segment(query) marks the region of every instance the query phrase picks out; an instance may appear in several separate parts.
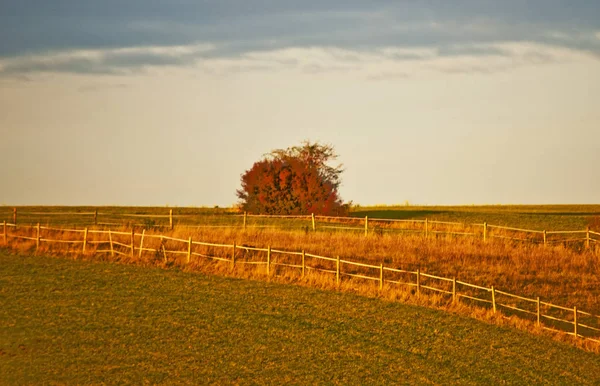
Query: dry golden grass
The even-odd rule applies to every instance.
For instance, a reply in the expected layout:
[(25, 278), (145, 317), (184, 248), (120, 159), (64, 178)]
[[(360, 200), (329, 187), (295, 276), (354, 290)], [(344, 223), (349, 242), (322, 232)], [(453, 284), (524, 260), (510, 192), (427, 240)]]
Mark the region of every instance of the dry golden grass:
[[(424, 239), (423, 235), (370, 235), (366, 237), (361, 233), (330, 233), (250, 229), (246, 230), (203, 228), (197, 229), (177, 228), (172, 231), (146, 232), (146, 235), (161, 234), (186, 240), (190, 237), (195, 241), (241, 245), (260, 248), (268, 247), (289, 251), (305, 251), (313, 254), (350, 260), (414, 271), (419, 268), (423, 272), (450, 278), (454, 277), (462, 281), (488, 287), (492, 285), (501, 290), (530, 298), (540, 297), (545, 301), (568, 307), (576, 306), (580, 309), (598, 315), (600, 308), (600, 255), (597, 250), (581, 253), (559, 246), (550, 247), (494, 241), (484, 242), (470, 238), (450, 237)], [(495, 314), (490, 310), (461, 303), (452, 303), (447, 296), (430, 295), (417, 297), (413, 289), (385, 283), (383, 291), (379, 291), (377, 281), (343, 279), (340, 285), (336, 285), (334, 275), (309, 271), (302, 279), (297, 268), (274, 267), (269, 280), (274, 280), (321, 288), (336, 289), (439, 308), (499, 324), (509, 325), (537, 333), (543, 333), (532, 321)], [(265, 252), (248, 252), (237, 250), (236, 255), (240, 262), (233, 271), (229, 262), (215, 262), (195, 256), (185, 269), (264, 280), (265, 265), (242, 265), (241, 261), (265, 261)], [(169, 256), (165, 262), (162, 253), (145, 252), (140, 260), (137, 249), (133, 257), (119, 256), (112, 258), (105, 253), (94, 257), (121, 261), (126, 263), (172, 265), (185, 260), (185, 255)], [(39, 253), (64, 255), (70, 252), (81, 257), (81, 245), (41, 243)], [(35, 248), (35, 240), (17, 240), (10, 238), (9, 243), (10, 248), (31, 253)], [(195, 252), (229, 258), (231, 249), (195, 246)], [(67, 240), (82, 237), (67, 232), (45, 231), (45, 238)], [(294, 257), (279, 256), (274, 252), (271, 262), (299, 264)], [(167, 250), (186, 250), (185, 243), (168, 241), (164, 244)], [(324, 269), (335, 270), (335, 263), (310, 261), (306, 263)], [(160, 240), (145, 237), (144, 248), (159, 249)], [(114, 241), (129, 245), (131, 241), (130, 235), (114, 235)], [(576, 345), (597, 351), (598, 345), (576, 339)], [(32, 236), (36, 230), (19, 228), (18, 233)], [(106, 235), (90, 234), (89, 240), (106, 240)], [(376, 277), (378, 273), (367, 270), (351, 271)], [(554, 334), (556, 339), (574, 341), (564, 334)], [(139, 247), (141, 230), (137, 230), (134, 245)], [(88, 251), (91, 255), (96, 247), (88, 244)], [(121, 250), (128, 254), (127, 248)], [(132, 232), (123, 228), (123, 232)]]
[(455, 277), (460, 280), (484, 286), (491, 286), (528, 297), (540, 296), (543, 300), (552, 301), (565, 306), (574, 306), (592, 311), (600, 310), (600, 254), (596, 251), (577, 252), (563, 246), (545, 246), (506, 242), (494, 240), (485, 243), (471, 238), (449, 237), (425, 239), (422, 235), (374, 235), (366, 237), (362, 234), (286, 232), (267, 230), (250, 231), (202, 229), (191, 231), (182, 229), (173, 231), (173, 237), (186, 238), (191, 236), (195, 239), (210, 242), (267, 247), (296, 251), (304, 250), (314, 254), (376, 264), (383, 263), (387, 266), (410, 270), (420, 268), (422, 272), (448, 277)]

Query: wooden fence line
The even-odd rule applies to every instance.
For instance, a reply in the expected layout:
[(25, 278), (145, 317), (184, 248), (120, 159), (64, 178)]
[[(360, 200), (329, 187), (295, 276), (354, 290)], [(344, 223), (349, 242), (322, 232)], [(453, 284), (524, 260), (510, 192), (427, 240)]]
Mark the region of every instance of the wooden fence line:
[[(539, 297), (535, 299), (525, 297), (499, 290), (469, 283), (450, 278), (423, 273), (419, 270), (411, 271), (381, 265), (374, 265), (347, 260), (294, 251), (274, 250), (270, 247), (264, 248), (251, 247), (233, 244), (218, 244), (193, 241), (191, 237), (186, 240), (163, 235), (146, 234), (144, 229), (141, 234), (134, 232), (120, 232), (109, 230), (84, 230), (84, 239), (76, 240), (57, 240), (40, 237), (41, 230), (50, 231), (60, 230), (66, 233), (74, 233), (81, 234), (81, 230), (69, 229), (43, 228), (39, 226), (22, 228), (33, 228), (36, 233), (35, 237), (12, 234), (7, 233), (8, 222), (4, 221), (4, 243), (8, 246), (8, 239), (27, 240), (36, 241), (36, 251), (41, 243), (83, 244), (82, 253), (86, 253), (85, 245), (110, 244), (110, 250), (96, 250), (95, 253), (109, 253), (114, 256), (134, 257), (136, 248), (135, 243), (135, 236), (141, 236), (138, 258), (142, 258), (142, 251), (158, 253), (162, 251), (164, 260), (167, 261), (167, 254), (176, 255), (186, 255), (186, 263), (190, 263), (192, 256), (207, 258), (228, 262), (234, 267), (236, 263), (235, 249), (240, 249), (250, 251), (267, 252), (267, 261), (237, 261), (238, 264), (255, 264), (266, 265), (268, 275), (272, 266), (278, 266), (301, 269), (303, 273), (306, 269), (336, 274), (336, 283), (340, 283), (343, 276), (377, 281), (380, 289), (387, 283), (416, 287), (418, 296), (424, 290), (434, 291), (442, 294), (451, 295), (453, 300), (463, 298), (491, 305), (494, 312), (500, 307), (527, 314), (536, 316), (537, 322), (541, 327), (541, 319), (573, 325), (573, 332), (562, 330), (547, 326), (542, 327), (551, 330), (565, 332), (574, 336), (599, 342), (600, 340), (581, 335), (579, 328), (583, 328), (590, 332), (600, 332), (600, 328), (578, 321), (579, 316), (600, 320), (600, 316), (573, 308), (566, 307), (547, 302), (540, 301)], [(193, 251), (193, 245), (231, 249), (231, 258), (226, 258), (219, 256), (212, 256)], [(497, 295), (507, 296), (535, 304), (537, 308), (535, 312), (497, 301)], [(272, 252), (293, 256), (302, 256), (302, 265), (272, 261)], [(305, 260), (307, 256), (313, 258), (336, 263), (336, 270), (313, 267), (306, 265)], [(384, 278), (384, 272), (403, 273), (416, 276), (416, 283), (396, 281)], [(343, 272), (341, 268), (342, 264), (377, 270), (377, 276), (369, 276), (363, 273), (351, 272)], [(457, 289), (457, 284), (466, 287), (491, 293), (491, 299), (483, 299), (469, 293), (460, 293)], [(555, 309), (572, 313), (573, 320), (565, 319), (542, 313), (542, 306), (551, 309)], [(452, 290), (422, 284), (422, 278), (438, 280), (452, 283)], [(164, 240), (185, 243), (185, 250), (166, 250)], [(144, 238), (159, 238), (161, 242), (159, 249), (143, 247)], [(107, 234), (109, 240), (88, 240), (88, 233)], [(121, 242), (113, 239), (113, 235), (130, 236), (130, 243)], [(122, 247), (127, 253), (114, 247)]]
[(589, 232), (586, 230), (582, 230), (584, 231), (548, 231), (545, 233), (549, 235), (554, 234), (574, 234), (585, 233)]
[(291, 255), (295, 255), (299, 256), (303, 255), (303, 252), (285, 251), (283, 250), (271, 249), (271, 252), (276, 253), (286, 254)]
[(65, 232), (63, 231), (76, 232), (81, 232), (81, 233), (85, 232), (85, 229), (74, 229), (60, 228), (56, 228), (50, 227), (40, 226), (40, 229), (47, 230), (60, 231)]
[(379, 266), (372, 265), (368, 264), (361, 263), (345, 260), (341, 260), (340, 258), (339, 262), (342, 263), (357, 266), (364, 267), (368, 268), (379, 269)]
[[(426, 223), (427, 222), (430, 224), (434, 224), (449, 225), (453, 225), (464, 226), (468, 225), (468, 224), (457, 222), (448, 222), (444, 221), (430, 220), (426, 219)], [(473, 225), (472, 223), (471, 225)]]
[(531, 230), (520, 228), (519, 228), (504, 226), (495, 225), (487, 224), (487, 227), (490, 228), (502, 229), (507, 230), (524, 232), (531, 233), (542, 233), (545, 231)]
[(424, 273), (421, 273), (421, 277), (422, 276), (434, 279), (446, 281), (453, 282), (453, 279), (442, 277), (432, 275)]
[(437, 234), (456, 235), (460, 235), (475, 236), (478, 234), (471, 232), (454, 232), (436, 231), (429, 231), (427, 232), (433, 234)]
[[(324, 229), (356, 231), (364, 230), (365, 235), (375, 232), (408, 232), (423, 233), (426, 239), (431, 235), (465, 236), (480, 237), (485, 241), (492, 238), (523, 242), (542, 243), (546, 245), (560, 243), (584, 242), (586, 250), (590, 248), (592, 244), (596, 245), (600, 240), (596, 240), (591, 236), (600, 236), (600, 233), (588, 229), (579, 231), (544, 231), (497, 225), (476, 223), (471, 224), (458, 222), (412, 219), (396, 219), (347, 217), (314, 215), (256, 215), (245, 212), (241, 214), (209, 214), (205, 213), (195, 214), (173, 214), (173, 209), (169, 209), (169, 214), (110, 213), (106, 212), (58, 212), (19, 212), (21, 216), (93, 216), (93, 225), (123, 225), (123, 223), (113, 222), (98, 222), (98, 215), (110, 218), (120, 217), (168, 219), (170, 224), (152, 224), (153, 227), (168, 227), (173, 230), (174, 219), (208, 216), (226, 216), (243, 218), (243, 224), (215, 225), (177, 225), (182, 227), (197, 228), (234, 228), (238, 227), (249, 228), (273, 228), (282, 227), (278, 225), (248, 225), (247, 218), (297, 219), (311, 221), (313, 231), (317, 230), (316, 218), (329, 223), (340, 221), (358, 226), (342, 226), (322, 225), (317, 228)], [(517, 237), (489, 233), (493, 229), (537, 235), (542, 233), (543, 239)], [(482, 233), (476, 232), (460, 232), (448, 229), (442, 230), (431, 228), (435, 225), (458, 226), (465, 228), (483, 228)], [(382, 223), (389, 223), (424, 224), (416, 229), (377, 227)], [(551, 235), (583, 234), (587, 237), (580, 239), (568, 239), (548, 240), (547, 237)], [(16, 206), (13, 210), (13, 223), (9, 224), (5, 219), (4, 228), (17, 226), (17, 210)], [(148, 224), (132, 224), (136, 226), (146, 227)], [(362, 222), (363, 226), (359, 226)]]
[(490, 290), (489, 288), (476, 285), (464, 282), (457, 280), (456, 279), (456, 283), (462, 285), (472, 288), (477, 289), (483, 290), (487, 291)]
[[(591, 244), (598, 244), (600, 240), (596, 240), (591, 236), (600, 236), (600, 233), (592, 231), (588, 229), (584, 231), (541, 231), (485, 224), (471, 224), (478, 226), (483, 225), (483, 237), (485, 241), (489, 238), (505, 239), (515, 241), (538, 243), (542, 242), (541, 240), (526, 238), (513, 237), (505, 235), (488, 234), (488, 228), (493, 228), (538, 234), (543, 233), (543, 245), (562, 243), (584, 242), (586, 249), (591, 248)], [(425, 219), (425, 238), (430, 234), (439, 234), (473, 236), (476, 237), (477, 233), (471, 232), (437, 231), (428, 229), (429, 224), (440, 224), (459, 225), (467, 227), (472, 225), (454, 222), (432, 221)], [(343, 219), (362, 222), (362, 218), (350, 217), (306, 216), (283, 216), (261, 215), (249, 215), (244, 212), (244, 225), (246, 224), (245, 220), (247, 216), (260, 217), (275, 217), (302, 218), (313, 219), (313, 231), (315, 228), (314, 218)], [(547, 235), (556, 235), (581, 234), (586, 233), (586, 238), (576, 238), (552, 240), (547, 240)], [(325, 225), (319, 228), (332, 229), (357, 230), (362, 230), (362, 227), (352, 227), (330, 226)], [(413, 229), (396, 229), (376, 228), (381, 231), (418, 232), (423, 232), (423, 230)], [(398, 221), (415, 223), (423, 220), (372, 219), (370, 221), (382, 221), (393, 222)], [(173, 218), (172, 209), (169, 215), (143, 215), (133, 214), (130, 216), (166, 217)], [(365, 227), (364, 228), (366, 235), (369, 230), (368, 226), (369, 220), (366, 216), (364, 220)], [(61, 228), (44, 227), (41, 229), (46, 229), (60, 231), (67, 231), (67, 229)], [(17, 225), (8, 223), (4, 219), (4, 232), (7, 227), (17, 227)], [(185, 226), (188, 227), (232, 227), (231, 225), (221, 226), (209, 226)], [(64, 213), (89, 214), (93, 212), (66, 212)], [(122, 225), (118, 223), (100, 223), (98, 224)], [(75, 231), (84, 232), (83, 229), (72, 229), (69, 231)], [(64, 214), (60, 212), (47, 212), (57, 215)], [(255, 227), (277, 227), (275, 226), (252, 226)], [(38, 213), (44, 213), (42, 212), (28, 212), (25, 214)], [(88, 230), (92, 233), (98, 233), (94, 230)], [(97, 212), (92, 213), (97, 217)], [(138, 224), (138, 226), (144, 226), (144, 224)], [(118, 234), (116, 230), (114, 234)], [(186, 240), (178, 240), (184, 242)]]
[[(237, 250), (238, 249), (241, 249), (249, 251), (258, 251), (267, 252), (268, 250), (269, 249), (262, 248), (250, 247), (242, 245), (236, 245)], [(283, 253), (285, 253), (284, 251)]]
[(337, 261), (337, 259), (333, 258), (316, 255), (308, 253), (305, 253), (305, 256), (310, 257), (311, 257), (328, 261)]
[[(130, 234), (127, 232), (95, 231), (95, 233), (108, 233), (111, 246), (111, 250), (105, 252), (116, 253), (127, 257), (127, 254), (114, 250), (114, 244), (127, 248), (131, 247), (131, 253), (132, 257), (135, 249), (133, 242), (135, 235), (132, 231), (132, 241), (131, 246), (127, 244), (111, 241), (111, 233), (125, 235)], [(332, 261), (337, 261), (338, 265), (337, 271), (323, 270), (327, 272), (335, 272), (338, 282), (340, 273), (339, 262), (374, 269), (378, 268), (377, 266), (343, 260), (328, 258), (322, 256), (307, 254), (310, 257)], [(386, 267), (382, 264), (379, 268), (381, 273), (379, 279), (377, 278), (364, 275), (342, 273), (343, 275), (367, 279), (380, 281), (380, 287), (383, 287), (383, 271), (386, 270), (394, 272), (403, 272), (412, 273), (409, 271), (399, 270)], [(165, 236), (148, 235), (154, 237), (188, 243), (189, 247), (187, 252), (175, 251), (166, 251), (163, 246), (163, 253), (187, 254), (188, 258), (192, 255), (207, 256), (196, 253), (191, 253), (191, 247), (192, 243), (191, 238), (188, 240), (179, 239)], [(48, 242), (84, 243), (84, 253), (86, 240), (82, 241), (71, 241), (44, 239), (14, 235), (15, 238)], [(298, 265), (284, 264), (276, 264), (281, 266), (285, 266), (304, 269), (307, 268), (304, 262), (305, 252), (292, 252), (279, 250), (276, 252), (303, 256), (303, 262), (302, 266)], [(444, 293), (451, 294), (456, 298), (456, 293), (454, 287), (452, 292), (428, 286), (421, 286), (417, 284), (419, 288), (427, 289)], [(501, 303), (497, 305), (529, 314), (534, 314), (530, 311), (522, 309)], [(501, 291), (498, 291), (498, 293), (517, 298), (525, 301), (536, 302), (535, 300), (522, 297)], [(490, 291), (490, 289), (459, 281), (459, 284), (483, 290)], [(425, 274), (423, 276), (441, 280), (452, 281), (456, 284), (456, 280)], [(485, 299), (481, 299), (462, 294), (457, 296), (479, 301), (490, 302)], [(219, 247), (230, 247), (229, 245), (205, 243), (196, 242), (196, 244), (203, 245), (209, 245)], [(559, 306), (544, 302), (543, 305), (564, 310), (571, 310), (565, 307)], [(49, 228), (44, 229), (59, 230), (65, 232), (82, 232), (81, 230)], [(240, 246), (241, 249), (263, 251), (265, 249)], [(548, 319), (569, 323), (569, 321), (544, 315)], [(7, 237), (6, 232), (6, 226), (12, 224), (8, 224), (4, 220), (5, 242)], [(600, 329), (585, 325), (580, 325), (595, 331)], [(141, 257), (142, 250), (155, 251), (152, 249), (144, 249), (141, 245), (139, 249)], [(583, 315), (595, 316), (589, 313), (579, 312)], [(106, 241), (96, 242), (92, 241), (89, 243), (106, 243)], [(495, 300), (491, 300), (495, 308), (496, 304)], [(145, 229), (142, 235), (142, 245)], [(317, 268), (307, 267), (311, 270)], [(417, 272), (418, 278), (421, 272)], [(491, 290), (494, 295), (494, 288)], [(85, 238), (87, 239), (87, 229), (86, 234)], [(538, 311), (538, 320), (540, 316)]]

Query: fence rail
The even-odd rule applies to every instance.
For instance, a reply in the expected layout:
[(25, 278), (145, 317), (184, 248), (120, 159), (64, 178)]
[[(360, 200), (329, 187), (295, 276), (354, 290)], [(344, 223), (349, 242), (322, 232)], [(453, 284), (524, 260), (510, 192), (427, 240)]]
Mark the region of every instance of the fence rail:
[[(277, 267), (300, 270), (303, 277), (306, 271), (315, 271), (335, 275), (336, 283), (340, 283), (343, 277), (363, 279), (377, 282), (380, 290), (384, 289), (384, 284), (402, 286), (415, 290), (419, 297), (423, 290), (433, 291), (444, 296), (451, 296), (452, 301), (463, 299), (491, 306), (495, 314), (500, 307), (530, 317), (535, 316), (535, 321), (539, 327), (567, 333), (577, 337), (600, 343), (600, 316), (580, 310), (551, 303), (514, 294), (491, 287), (469, 283), (452, 278), (416, 271), (406, 270), (396, 267), (368, 264), (361, 262), (312, 254), (305, 251), (292, 251), (260, 247), (231, 244), (220, 244), (177, 238), (162, 234), (147, 234), (145, 230), (141, 233), (106, 230), (85, 230), (52, 228), (37, 226), (18, 226), (4, 222), (3, 227), (4, 245), (9, 246), (8, 239), (34, 241), (37, 253), (41, 243), (79, 245), (75, 253), (86, 254), (101, 253), (132, 258), (144, 258), (149, 253), (168, 262), (169, 256), (185, 256), (182, 263), (189, 264), (193, 258), (211, 259), (229, 263), (233, 268), (237, 264), (247, 264), (261, 266), (266, 266), (267, 276)], [(307, 257), (330, 264), (335, 262), (335, 269), (320, 265), (309, 265), (305, 262)], [(527, 302), (535, 306), (535, 311), (525, 309), (517, 303), (507, 303), (507, 298)], [(404, 281), (389, 277), (390, 274), (407, 274), (415, 280)], [(61, 232), (62, 239), (53, 239), (44, 234), (42, 238), (41, 233)], [(547, 314), (553, 309), (567, 314), (561, 316)], [(284, 260), (272, 261), (272, 253), (278, 253)], [(114, 240), (118, 236), (128, 236), (128, 242)], [(110, 249), (98, 249), (97, 245), (110, 245)], [(436, 280), (445, 283), (445, 286), (436, 286)], [(250, 259), (243, 260), (244, 255), (251, 254)], [(502, 301), (498, 301), (497, 296), (505, 296)], [(484, 291), (485, 297), (476, 291)], [(578, 319), (582, 317), (588, 318), (584, 321)], [(165, 242), (170, 242), (168, 250)], [(236, 254), (240, 249), (244, 254)], [(453, 283), (450, 291), (448, 283)], [(344, 266), (355, 270), (343, 269)], [(75, 252), (71, 248), (67, 253)], [(564, 329), (570, 325), (573, 329)], [(378, 271), (375, 275), (368, 273)], [(263, 260), (255, 260), (262, 256)], [(359, 270), (365, 268), (372, 271)], [(178, 245), (182, 248), (174, 249)]]
[(545, 231), (531, 230), (525, 229), (512, 227), (495, 225), (487, 224), (488, 229), (489, 228), (493, 228), (506, 230), (522, 232), (533, 233), (538, 233), (543, 234), (544, 232)]

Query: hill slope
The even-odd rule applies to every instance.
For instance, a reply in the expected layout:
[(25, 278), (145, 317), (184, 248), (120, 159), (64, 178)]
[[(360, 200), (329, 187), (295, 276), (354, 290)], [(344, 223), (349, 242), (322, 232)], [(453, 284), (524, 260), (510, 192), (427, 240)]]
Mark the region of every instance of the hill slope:
[(0, 380), (2, 384), (45, 383), (192, 383), (350, 383), (478, 383), (495, 384), (505, 382), (524, 384), (541, 383), (600, 384), (600, 357), (551, 340), (441, 312), (342, 293), (169, 270), (93, 262), (85, 262), (39, 257), (10, 256), (0, 253)]

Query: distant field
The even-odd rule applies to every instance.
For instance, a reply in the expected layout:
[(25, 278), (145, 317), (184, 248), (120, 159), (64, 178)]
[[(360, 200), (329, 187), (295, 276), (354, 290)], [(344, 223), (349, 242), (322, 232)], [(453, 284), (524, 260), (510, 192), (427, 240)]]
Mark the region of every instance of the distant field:
[[(594, 217), (600, 217), (600, 205), (490, 205), (488, 206), (376, 206), (354, 207), (350, 215), (354, 217), (362, 217), (390, 219), (404, 219), (448, 221), (469, 224), (486, 222), (490, 224), (537, 230), (584, 230)], [(96, 221), (101, 224), (129, 223), (150, 227), (169, 225), (169, 210), (173, 211), (173, 225), (242, 226), (244, 218), (232, 208), (140, 207), (90, 207), (30, 206), (18, 208), (18, 221), (23, 224), (40, 224), (86, 225), (94, 224), (94, 211), (99, 212)], [(248, 226), (258, 226), (302, 229), (310, 226), (310, 219), (280, 219), (248, 218)], [(12, 221), (12, 207), (0, 207), (0, 221)], [(161, 217), (147, 218), (140, 215), (153, 215)]]
[(552, 340), (438, 311), (337, 292), (153, 268), (42, 257), (9, 256), (0, 252), (0, 384), (176, 383), (365, 384), (379, 383), (442, 384), (600, 384), (600, 356)]
[(468, 223), (484, 223), (538, 230), (581, 230), (586, 228), (593, 217), (600, 216), (600, 205), (490, 205), (488, 206), (396, 206), (360, 207), (353, 209), (352, 216), (377, 218), (398, 219), (424, 219)]

